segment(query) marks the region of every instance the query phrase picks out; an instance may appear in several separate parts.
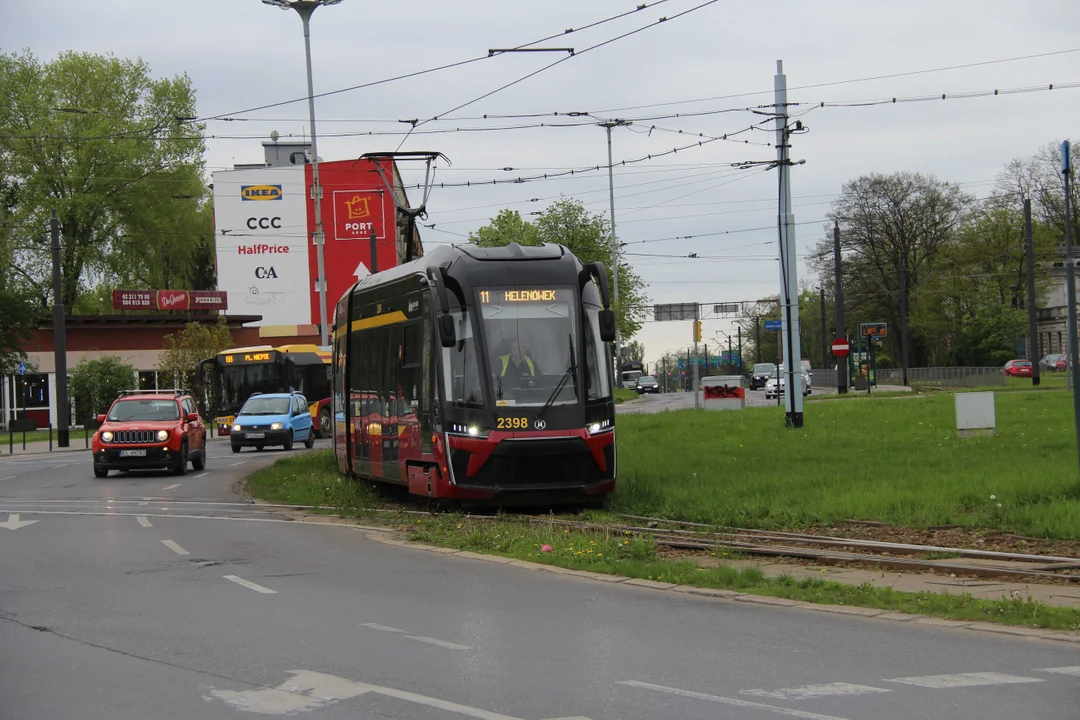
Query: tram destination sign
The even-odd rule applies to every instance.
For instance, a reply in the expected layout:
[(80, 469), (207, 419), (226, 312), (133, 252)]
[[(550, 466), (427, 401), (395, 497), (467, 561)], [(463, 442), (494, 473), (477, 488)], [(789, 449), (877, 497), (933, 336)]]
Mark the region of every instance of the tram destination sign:
[(534, 288), (523, 287), (517, 288), (484, 289), (479, 291), (480, 304), (529, 303), (527, 302), (550, 303), (570, 300), (571, 291), (564, 288)]

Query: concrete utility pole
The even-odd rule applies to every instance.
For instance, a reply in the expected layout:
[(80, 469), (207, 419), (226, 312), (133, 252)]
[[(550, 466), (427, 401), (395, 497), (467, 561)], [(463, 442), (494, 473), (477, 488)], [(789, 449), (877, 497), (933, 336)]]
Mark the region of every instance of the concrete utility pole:
[[(619, 248), (616, 234), (613, 180), (612, 127), (629, 126), (633, 122), (619, 119), (609, 121), (598, 123), (599, 126), (605, 128), (607, 134), (609, 182), (610, 215), (613, 286), (613, 302), (617, 307), (619, 298), (618, 285), (618, 270)], [(621, 331), (616, 323), (616, 346), (617, 370), (621, 381)]]
[(1066, 245), (1066, 278), (1067, 300), (1068, 342), (1068, 357), (1067, 362), (1074, 407), (1074, 419), (1077, 441), (1077, 450), (1080, 454), (1080, 360), (1077, 356), (1078, 341), (1077, 330), (1075, 263), (1073, 252), (1073, 220), (1071, 202), (1071, 179), (1072, 172), (1069, 140), (1062, 143), (1062, 172), (1064, 177)]
[(821, 324), (821, 343), (822, 355), (821, 368), (825, 369), (829, 352), (829, 341), (827, 335), (826, 305), (825, 298), (825, 291), (823, 283), (819, 288), (820, 292)]
[(70, 405), (68, 397), (68, 386), (66, 356), (66, 325), (62, 289), (60, 232), (57, 214), (54, 208), (50, 223), (54, 297), (53, 312), (54, 342), (54, 360), (56, 380), (56, 402), (58, 447), (70, 447), (69, 424)]
[[(695, 409), (700, 409), (700, 399), (698, 389), (699, 382), (698, 361), (698, 341), (696, 332), (695, 332), (693, 348), (693, 381), (692, 390), (694, 394), (694, 405)], [(694, 317), (695, 329), (700, 319), (700, 304), (694, 303)]]
[(315, 224), (314, 239), (317, 251), (317, 261), (320, 314), (320, 345), (329, 346), (329, 336), (327, 302), (326, 293), (327, 288), (324, 255), (324, 235), (321, 208), (322, 190), (319, 178), (319, 165), (315, 117), (310, 34), (310, 18), (318, 7), (338, 4), (343, 0), (263, 0), (264, 3), (285, 9), (295, 9), (302, 19), (305, 49), (307, 77), (309, 116), (311, 131), (312, 194), (314, 205)]
[(901, 343), (902, 367), (902, 384), (908, 387), (909, 348), (908, 343), (908, 323), (907, 319), (908, 305), (908, 291), (907, 270), (906, 265), (901, 265), (899, 269), (900, 303)]
[[(788, 123), (786, 77), (783, 72), (782, 61), (777, 60), (777, 73), (774, 80), (777, 159), (777, 168), (780, 175), (780, 201), (778, 211), (780, 231), (781, 299), (785, 322), (783, 341), (786, 369), (785, 392), (786, 422), (788, 428), (801, 428), (803, 424), (803, 403), (801, 375), (801, 353), (799, 323), (795, 221), (791, 205), (789, 141), (791, 133)], [(801, 120), (796, 127), (801, 129)]]
[(1027, 270), (1027, 303), (1029, 332), (1027, 357), (1032, 363), (1032, 378), (1033, 386), (1040, 385), (1039, 349), (1038, 344), (1037, 315), (1035, 280), (1033, 235), (1031, 213), (1031, 199), (1024, 199), (1023, 204), (1025, 231), (1025, 243)]
[[(840, 242), (840, 234), (838, 221), (834, 221), (833, 239), (834, 243), (834, 267), (835, 281), (834, 298), (836, 335), (847, 339), (846, 327), (844, 313), (844, 302)], [(848, 368), (849, 357), (836, 359), (837, 375), (837, 388), (839, 394), (846, 394), (848, 389)]]

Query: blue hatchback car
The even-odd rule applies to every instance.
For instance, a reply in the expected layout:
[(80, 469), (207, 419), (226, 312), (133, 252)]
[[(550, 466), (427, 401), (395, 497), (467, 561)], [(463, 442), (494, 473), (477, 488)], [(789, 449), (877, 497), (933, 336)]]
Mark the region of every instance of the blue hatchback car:
[(261, 451), (266, 445), (281, 445), (286, 450), (290, 450), (295, 442), (303, 442), (306, 448), (313, 448), (315, 439), (313, 423), (306, 398), (298, 393), (255, 393), (247, 400), (235, 418), (231, 431), (231, 448), (234, 453), (239, 453), (242, 447), (253, 447)]

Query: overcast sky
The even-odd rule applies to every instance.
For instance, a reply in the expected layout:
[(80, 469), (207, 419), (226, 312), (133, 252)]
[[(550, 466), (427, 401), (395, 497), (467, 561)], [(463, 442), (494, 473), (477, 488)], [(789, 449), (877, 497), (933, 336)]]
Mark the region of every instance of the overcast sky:
[[(577, 54), (557, 66), (447, 116), (448, 111), (566, 56), (558, 53), (519, 53), (317, 100), (320, 157), (331, 161), (398, 147), (401, 136), (360, 136), (349, 133), (405, 131), (397, 120), (442, 118), (419, 127), (401, 149), (442, 151), (454, 164), (438, 171), (438, 181), (489, 180), (606, 164), (605, 131), (590, 123), (602, 118), (634, 118), (634, 126), (613, 131), (615, 162), (689, 145), (688, 132), (716, 136), (737, 131), (763, 119), (748, 112), (717, 113), (771, 102), (776, 60), (783, 60), (795, 113), (817, 103), (946, 94), (1080, 82), (1080, 51), (1080, 25), (1080, 2), (1049, 0), (1023, 4), (995, 0), (750, 2), (725, 0), (674, 18), (707, 0), (670, 0), (587, 30), (557, 37), (539, 47), (573, 47)], [(34, 0), (1, 0), (0, 47), (6, 52), (28, 48), (42, 60), (68, 49), (143, 58), (157, 75), (187, 74), (196, 88), (199, 115), (212, 116), (307, 96), (301, 23), (297, 15), (250, 0)], [(728, 302), (753, 300), (777, 293), (775, 171), (729, 169), (728, 163), (775, 158), (774, 148), (728, 140), (620, 168), (615, 174), (617, 228), (626, 252), (672, 255), (668, 257), (631, 256), (653, 302)], [(1080, 138), (1080, 88), (1055, 91), (859, 108), (818, 108), (802, 118), (810, 131), (793, 139), (792, 159), (807, 161), (791, 173), (800, 254), (823, 237), (822, 218), (845, 182), (867, 172), (930, 172), (984, 196), (1004, 164), (1067, 137)], [(488, 49), (514, 47), (627, 12), (642, 0), (394, 0), (348, 0), (315, 12), (312, 29), (315, 92), (326, 92), (489, 54)], [(603, 170), (563, 179), (498, 186), (434, 189), (424, 244), (461, 240), (504, 206), (534, 213), (561, 196), (579, 198), (591, 211), (608, 214), (607, 176)], [(276, 130), (283, 136), (307, 133), (306, 101), (207, 123), (207, 171), (263, 160), (260, 141)], [(690, 343), (690, 323), (647, 323), (639, 335), (650, 359)], [(555, 119), (477, 119), (480, 115), (589, 112), (592, 118), (559, 118), (581, 126), (428, 134), (424, 131), (537, 124)], [(586, 53), (587, 48), (663, 18), (670, 20)], [(733, 330), (729, 320), (706, 320), (705, 337)], [(854, 82), (843, 82), (975, 63), (981, 66)], [(737, 137), (769, 144), (772, 132), (751, 131)], [(714, 260), (685, 258), (691, 252), (749, 258)], [(672, 113), (710, 113), (684, 118), (643, 119)], [(1056, 55), (996, 63), (990, 61), (1048, 53)], [(816, 284), (802, 266), (800, 284)]]

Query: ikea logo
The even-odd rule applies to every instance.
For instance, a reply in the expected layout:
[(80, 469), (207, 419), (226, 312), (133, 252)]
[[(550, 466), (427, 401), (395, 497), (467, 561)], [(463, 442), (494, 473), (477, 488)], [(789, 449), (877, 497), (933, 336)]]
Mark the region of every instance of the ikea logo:
[(282, 190), (280, 185), (250, 185), (241, 187), (241, 196), (243, 201), (261, 201), (280, 200), (282, 197)]

